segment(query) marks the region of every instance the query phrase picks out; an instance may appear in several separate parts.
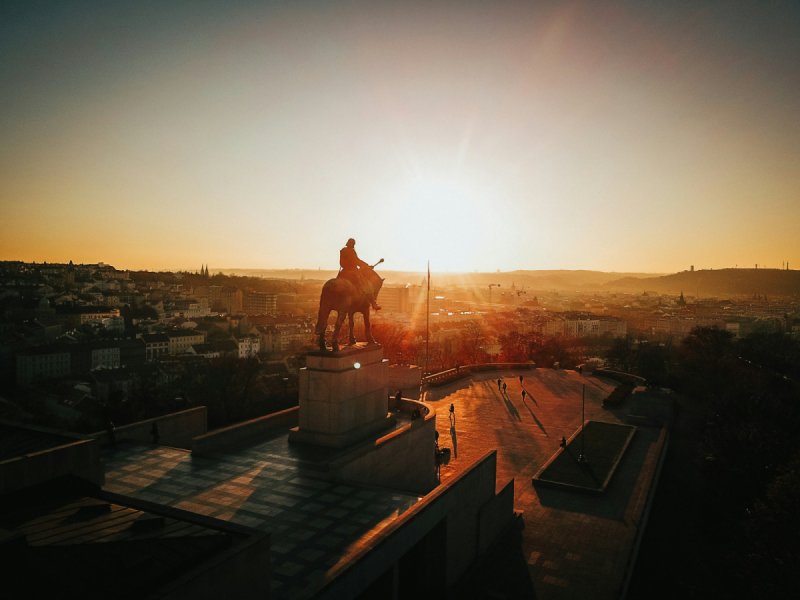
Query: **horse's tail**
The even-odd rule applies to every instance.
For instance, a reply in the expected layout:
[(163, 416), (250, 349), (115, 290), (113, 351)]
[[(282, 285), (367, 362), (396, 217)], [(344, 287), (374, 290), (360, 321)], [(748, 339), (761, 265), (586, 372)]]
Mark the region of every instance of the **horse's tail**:
[(323, 324), (323, 321), (328, 319), (324, 319), (322, 297), (320, 299), (320, 304), (318, 312), (318, 316), (317, 321), (315, 327), (315, 334), (318, 335), (325, 332), (324, 331), (327, 326), (327, 323)]

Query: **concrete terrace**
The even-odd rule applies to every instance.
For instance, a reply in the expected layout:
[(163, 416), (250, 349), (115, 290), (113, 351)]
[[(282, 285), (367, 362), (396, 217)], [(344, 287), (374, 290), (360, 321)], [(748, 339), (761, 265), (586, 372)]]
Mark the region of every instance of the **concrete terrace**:
[(344, 484), (325, 480), (314, 461), (314, 456), (289, 444), (286, 433), (254, 445), (208, 456), (193, 456), (190, 451), (162, 446), (122, 445), (108, 449), (104, 457), (106, 465), (106, 490), (178, 508), (271, 533), (272, 598), (309, 598), (319, 591), (328, 571), (349, 556), (368, 540), (377, 535), (398, 516), (418, 501), (417, 496), (375, 488)]
[[(666, 444), (666, 431), (658, 428), (639, 427), (605, 495), (594, 496), (563, 490), (535, 486), (530, 482), (537, 471), (558, 450), (562, 436), (569, 438), (581, 424), (581, 387), (586, 386), (585, 419), (621, 424), (626, 410), (624, 405), (617, 410), (603, 409), (602, 402), (617, 385), (614, 381), (569, 370), (536, 369), (528, 371), (505, 371), (476, 375), (427, 391), (424, 400), (436, 410), (440, 447), (451, 447), (451, 462), (441, 467), (442, 483), (463, 470), (487, 450), (497, 448), (497, 485), (501, 486), (511, 478), (515, 479), (515, 509), (523, 513), (525, 526), (522, 536), (523, 553), (538, 600), (556, 600), (572, 598), (616, 599), (621, 597), (638, 539), (639, 525), (646, 512), (647, 499)], [(505, 395), (497, 384), (498, 378), (507, 385)], [(449, 409), (454, 404), (454, 423), (450, 420)]]
[[(584, 598), (615, 599), (621, 597), (650, 489), (666, 442), (664, 431), (640, 426), (606, 493), (598, 497), (556, 489), (534, 487), (530, 479), (559, 448), (561, 437), (569, 438), (581, 423), (581, 388), (586, 385), (585, 418), (619, 424), (627, 408), (611, 411), (602, 408), (602, 402), (618, 384), (610, 380), (565, 370), (535, 370), (490, 372), (465, 378), (426, 392), (425, 402), (436, 411), (440, 445), (452, 449), (450, 464), (441, 466), (441, 483), (450, 483), (489, 451), (497, 449), (497, 492), (514, 477), (515, 509), (523, 513), (521, 571), (524, 558), (538, 600)], [(270, 533), (273, 598), (310, 598), (319, 592), (330, 574), (391, 528), (399, 515), (406, 515), (421, 499), (416, 495), (380, 488), (330, 481), (323, 466), (335, 451), (288, 444), (288, 431), (265, 439), (254, 445), (200, 455), (172, 447), (124, 443), (104, 451), (107, 491), (174, 507)], [(514, 598), (515, 586), (507, 583), (496, 588)], [(497, 388), (497, 377), (507, 384), (506, 394)], [(449, 406), (454, 405), (454, 422), (450, 421)]]

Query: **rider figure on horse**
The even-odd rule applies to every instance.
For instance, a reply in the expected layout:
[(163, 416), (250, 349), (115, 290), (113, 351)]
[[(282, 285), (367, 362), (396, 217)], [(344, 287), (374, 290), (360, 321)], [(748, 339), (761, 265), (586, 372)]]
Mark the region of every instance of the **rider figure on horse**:
[(338, 276), (349, 280), (357, 289), (369, 297), (371, 306), (375, 310), (380, 310), (381, 307), (376, 303), (376, 299), (373, 291), (366, 281), (366, 280), (360, 269), (372, 269), (371, 265), (360, 259), (355, 250), (355, 240), (351, 237), (340, 251), (340, 265), (341, 269)]

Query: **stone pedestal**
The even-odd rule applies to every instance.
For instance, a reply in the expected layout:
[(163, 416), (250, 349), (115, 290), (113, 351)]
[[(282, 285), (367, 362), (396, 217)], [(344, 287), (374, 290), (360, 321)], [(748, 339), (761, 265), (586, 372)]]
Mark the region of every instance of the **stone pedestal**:
[(387, 363), (383, 358), (383, 351), (381, 345), (360, 343), (337, 352), (312, 352), (307, 355), (305, 368), (300, 371), (299, 384), (299, 426), (290, 432), (290, 441), (340, 448), (350, 445), (393, 425), (395, 419), (388, 414)]

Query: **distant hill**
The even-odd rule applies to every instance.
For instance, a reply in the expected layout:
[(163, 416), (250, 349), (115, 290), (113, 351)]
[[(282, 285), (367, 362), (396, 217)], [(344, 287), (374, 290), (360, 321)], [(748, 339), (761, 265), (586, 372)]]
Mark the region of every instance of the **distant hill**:
[(534, 289), (547, 290), (570, 290), (579, 291), (602, 290), (611, 282), (623, 278), (651, 278), (660, 274), (648, 273), (626, 273), (583, 270), (519, 270), (506, 273), (511, 278), (517, 287), (521, 285)]
[(783, 296), (800, 295), (800, 270), (760, 269), (721, 269), (717, 270), (684, 271), (679, 273), (654, 277), (626, 277), (611, 281), (605, 286), (609, 289), (641, 292), (650, 291), (662, 293), (678, 293), (682, 291), (687, 295), (698, 296), (751, 295)]
[[(622, 279), (653, 278), (654, 273), (633, 273), (605, 272), (582, 270), (523, 270), (496, 272), (450, 273), (432, 270), (431, 274), (433, 286), (461, 285), (465, 286), (486, 287), (491, 284), (499, 284), (501, 288), (510, 288), (513, 284), (517, 289), (521, 288), (544, 291), (585, 291), (605, 289), (610, 282)], [(330, 270), (298, 269), (213, 269), (231, 275), (258, 277), (270, 279), (299, 279), (323, 281), (335, 276), (337, 272)], [(416, 285), (424, 284), (426, 272), (414, 272), (385, 270), (378, 267), (378, 271), (386, 278), (386, 284), (393, 285), (409, 284)]]

